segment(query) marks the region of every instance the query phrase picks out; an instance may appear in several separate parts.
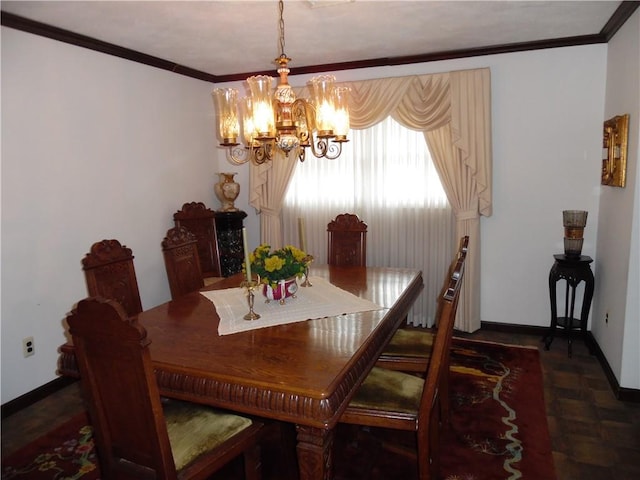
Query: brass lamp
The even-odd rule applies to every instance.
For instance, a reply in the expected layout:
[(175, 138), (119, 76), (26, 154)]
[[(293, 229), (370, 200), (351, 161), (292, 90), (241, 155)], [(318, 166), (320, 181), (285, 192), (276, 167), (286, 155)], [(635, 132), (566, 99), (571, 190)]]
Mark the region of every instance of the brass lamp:
[[(323, 75), (312, 78), (309, 85), (313, 100), (298, 99), (288, 82), (288, 63), (291, 59), (284, 54), (284, 36), (283, 1), (279, 0), (280, 22), (280, 55), (275, 61), (278, 66), (279, 82), (272, 96), (271, 91), (273, 78), (265, 75), (253, 76), (247, 79), (250, 96), (242, 100), (238, 109), (238, 91), (232, 88), (216, 89), (212, 93), (217, 114), (218, 136), (221, 146), (226, 147), (229, 160), (236, 164), (243, 164), (250, 160), (257, 165), (272, 160), (278, 150), (288, 156), (293, 149), (298, 149), (298, 159), (303, 163), (308, 147), (315, 157), (333, 159), (339, 157), (342, 151), (342, 143), (348, 142), (347, 135), (349, 130), (348, 87), (336, 87), (334, 75)], [(243, 146), (237, 141), (240, 134), (238, 110), (242, 119)]]

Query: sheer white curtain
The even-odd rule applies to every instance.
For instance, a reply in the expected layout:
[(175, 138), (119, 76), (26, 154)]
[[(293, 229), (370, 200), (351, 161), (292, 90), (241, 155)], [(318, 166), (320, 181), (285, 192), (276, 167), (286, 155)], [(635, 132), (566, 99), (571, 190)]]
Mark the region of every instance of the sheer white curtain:
[(355, 213), (368, 225), (367, 244), (367, 264), (371, 266), (383, 266), (417, 268), (423, 271), (425, 288), (409, 316), (409, 322), (416, 325), (429, 326), (433, 324), (436, 307), (436, 298), (441, 289), (456, 243), (454, 239), (455, 219), (426, 145), (423, 132), (408, 130), (389, 117), (382, 122), (363, 130), (352, 130), (349, 137), (351, 141), (344, 146), (342, 156), (332, 161), (308, 156), (305, 162), (297, 165), (282, 206), (284, 243), (299, 245), (298, 218), (304, 218), (307, 250), (316, 258), (316, 263), (327, 263), (327, 224), (339, 213)]

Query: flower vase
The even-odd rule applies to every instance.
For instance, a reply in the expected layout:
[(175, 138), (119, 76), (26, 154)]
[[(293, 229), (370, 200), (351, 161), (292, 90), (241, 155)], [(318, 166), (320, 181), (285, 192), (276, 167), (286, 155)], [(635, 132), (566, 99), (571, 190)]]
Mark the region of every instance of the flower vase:
[(266, 302), (268, 303), (273, 300), (278, 301), (281, 305), (285, 305), (285, 299), (290, 297), (295, 299), (298, 288), (296, 276), (288, 279), (278, 281), (275, 287), (270, 284), (263, 284), (263, 294), (266, 298)]
[(217, 211), (223, 212), (233, 212), (238, 211), (234, 204), (235, 199), (237, 198), (240, 192), (240, 186), (234, 179), (235, 173), (219, 173), (220, 179), (219, 183), (215, 184), (214, 189), (216, 195), (222, 204), (222, 208)]
[(580, 258), (584, 239), (583, 238), (584, 227), (586, 226), (588, 212), (580, 210), (563, 210), (563, 224), (565, 232), (564, 243), (565, 256), (573, 258)]

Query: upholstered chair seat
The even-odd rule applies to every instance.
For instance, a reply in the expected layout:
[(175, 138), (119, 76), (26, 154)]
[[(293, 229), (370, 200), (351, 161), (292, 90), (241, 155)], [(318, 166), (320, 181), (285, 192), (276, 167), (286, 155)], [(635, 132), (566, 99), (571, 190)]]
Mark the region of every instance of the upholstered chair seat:
[(400, 354), (411, 357), (421, 357), (430, 356), (433, 344), (435, 332), (431, 330), (405, 329), (399, 329), (394, 335), (384, 351), (391, 355), (398, 355)]
[(374, 367), (361, 385), (349, 404), (349, 408), (355, 408), (379, 412), (380, 415), (386, 412), (393, 412), (395, 416), (402, 417), (404, 421), (415, 421), (419, 412), (421, 396), (424, 388), (424, 379), (404, 372), (390, 370), (378, 367)]
[(164, 400), (163, 409), (173, 457), (178, 473), (201, 455), (214, 449), (230, 439), (234, 436), (252, 425), (252, 420), (241, 416), (186, 402), (175, 400)]

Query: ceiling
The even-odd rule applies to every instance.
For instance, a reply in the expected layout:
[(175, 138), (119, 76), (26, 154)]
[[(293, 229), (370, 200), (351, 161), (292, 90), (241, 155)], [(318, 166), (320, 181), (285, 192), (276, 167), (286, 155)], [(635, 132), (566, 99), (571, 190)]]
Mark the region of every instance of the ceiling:
[[(602, 31), (623, 1), (480, 1), (286, 0), (284, 4), (285, 52), (291, 59), (291, 74), (365, 66), (406, 63), (447, 57), (446, 53), (458, 52), (452, 56), (464, 56), (463, 52), (495, 53), (501, 51), (492, 47), (535, 42), (543, 46), (578, 36), (576, 44), (603, 41)], [(279, 55), (278, 5), (276, 0), (262, 1), (235, 0), (231, 1), (2, 1), (3, 25), (16, 26), (14, 15), (94, 39), (99, 44), (112, 44), (208, 75), (215, 81), (234, 80), (258, 72), (275, 73), (274, 59)], [(90, 47), (90, 42), (70, 41)], [(623, 2), (628, 5), (640, 2)]]

